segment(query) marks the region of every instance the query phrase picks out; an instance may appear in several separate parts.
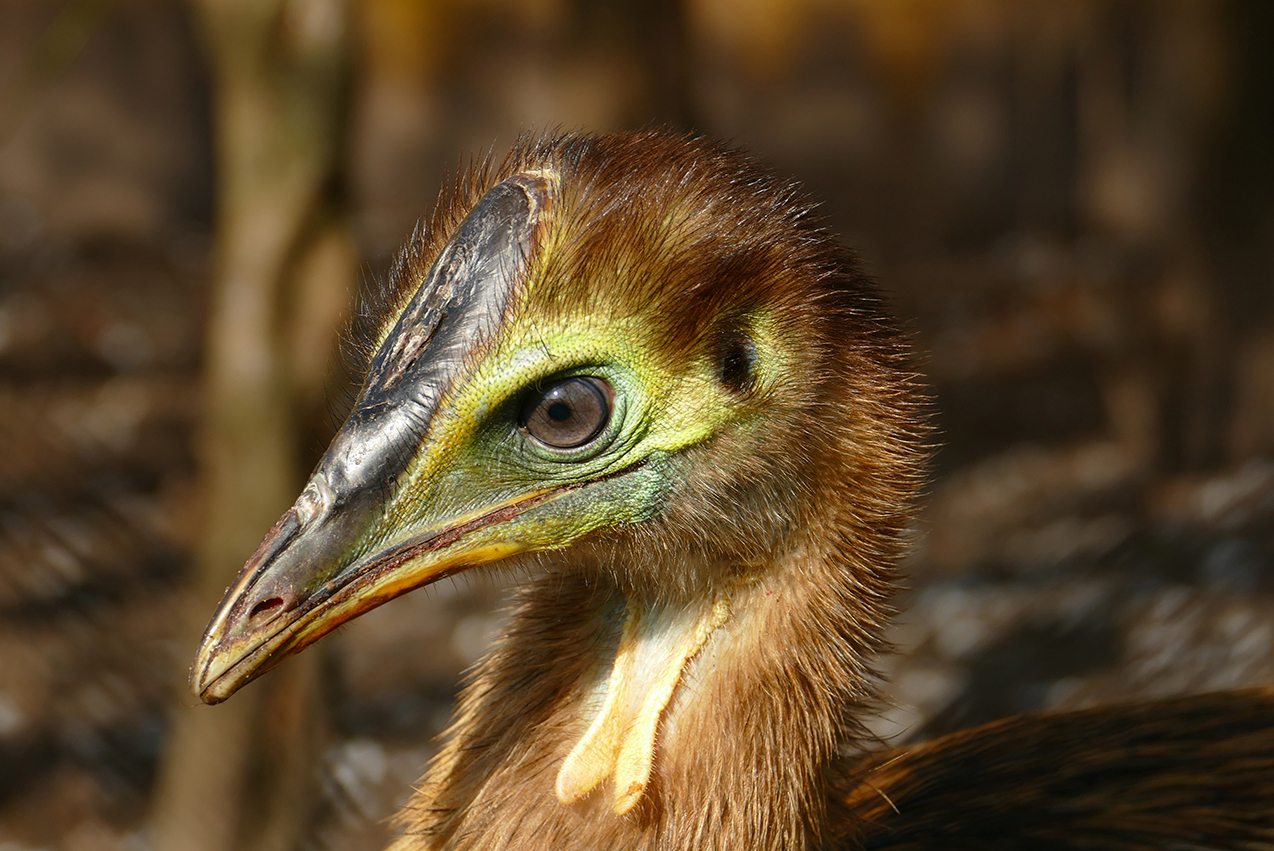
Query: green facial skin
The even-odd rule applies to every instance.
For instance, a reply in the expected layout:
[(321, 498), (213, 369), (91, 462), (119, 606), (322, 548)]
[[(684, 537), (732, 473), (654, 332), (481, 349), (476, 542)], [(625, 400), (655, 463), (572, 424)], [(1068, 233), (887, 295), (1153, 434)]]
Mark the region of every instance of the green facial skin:
[[(729, 404), (704, 366), (703, 373), (672, 377), (655, 366), (657, 359), (630, 341), (641, 338), (627, 321), (607, 326), (585, 317), (550, 328), (538, 327), (516, 335), (486, 356), (434, 420), (425, 450), (410, 464), (383, 515), (356, 546), (359, 556), (393, 542), (407, 530), (435, 528), (480, 506), (497, 506), (539, 490), (589, 482), (599, 482), (521, 515), (513, 528), (500, 528), (500, 536), (529, 550), (560, 549), (598, 528), (646, 520), (658, 511), (666, 488), (660, 473), (668, 454), (708, 438), (729, 415)], [(592, 442), (573, 449), (550, 448), (516, 428), (520, 409), (529, 392), (573, 376), (589, 376), (604, 380), (615, 390), (608, 424)]]
[[(445, 576), (521, 553), (562, 549), (597, 530), (646, 520), (658, 513), (673, 482), (676, 453), (708, 438), (735, 415), (733, 402), (714, 377), (707, 357), (685, 364), (682, 374), (674, 374), (645, 346), (639, 318), (606, 321), (588, 316), (565, 316), (552, 323), (514, 323), (475, 358), (471, 373), (459, 376), (441, 402), (410, 462), (357, 538), (301, 564), (289, 564), (284, 556), (260, 575), (280, 586), (303, 589), (337, 588), (330, 599), (311, 606), (303, 599), (278, 617), (259, 626), (241, 616), (231, 624), (234, 598), (250, 595), (253, 585), (240, 580), (207, 633), (192, 678), (193, 689), (207, 702), (222, 700), (243, 684), (346, 621), (394, 597)], [(530, 394), (574, 375), (604, 380), (614, 390), (609, 420), (597, 437), (582, 446), (564, 450), (544, 445), (518, 427), (519, 415)], [(392, 560), (392, 570), (379, 569)]]

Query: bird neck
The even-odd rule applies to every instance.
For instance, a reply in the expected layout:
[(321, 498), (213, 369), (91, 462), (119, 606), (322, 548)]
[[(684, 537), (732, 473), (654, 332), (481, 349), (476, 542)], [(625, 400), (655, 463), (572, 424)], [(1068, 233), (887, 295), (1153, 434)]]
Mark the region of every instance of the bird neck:
[(855, 712), (860, 718), (874, 697), (871, 664), (888, 591), (869, 580), (882, 571), (848, 563), (837, 547), (797, 544), (771, 564), (748, 570), (681, 600), (654, 599), (577, 572), (550, 573), (525, 588), (509, 629), (478, 669), (462, 697), (448, 742), (431, 767), (423, 788), (406, 811), (404, 848), (799, 849), (818, 846), (826, 801), (826, 767), (856, 741)]

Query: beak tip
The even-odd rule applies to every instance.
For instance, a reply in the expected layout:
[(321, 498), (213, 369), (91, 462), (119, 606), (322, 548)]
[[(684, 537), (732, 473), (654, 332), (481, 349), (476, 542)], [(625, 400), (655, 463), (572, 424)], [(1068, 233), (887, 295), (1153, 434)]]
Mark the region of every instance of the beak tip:
[(191, 693), (204, 704), (213, 705), (223, 702), (234, 691), (225, 692), (223, 676), (212, 676), (213, 660), (213, 647), (205, 641), (198, 651), (195, 662), (190, 671), (189, 686)]
[(193, 695), (202, 703), (210, 706), (222, 703), (234, 693), (238, 686), (226, 690), (223, 682), (219, 689), (217, 680), (208, 681), (205, 677), (195, 673), (190, 680), (190, 689)]

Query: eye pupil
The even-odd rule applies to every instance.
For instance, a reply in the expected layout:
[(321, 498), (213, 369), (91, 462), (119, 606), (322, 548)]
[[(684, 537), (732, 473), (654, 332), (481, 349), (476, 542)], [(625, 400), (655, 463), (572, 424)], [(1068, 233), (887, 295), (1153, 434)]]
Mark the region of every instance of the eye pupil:
[(600, 379), (589, 377), (571, 377), (529, 396), (518, 421), (522, 431), (544, 446), (557, 449), (573, 449), (591, 442), (601, 434), (610, 419), (612, 392), (609, 385)]

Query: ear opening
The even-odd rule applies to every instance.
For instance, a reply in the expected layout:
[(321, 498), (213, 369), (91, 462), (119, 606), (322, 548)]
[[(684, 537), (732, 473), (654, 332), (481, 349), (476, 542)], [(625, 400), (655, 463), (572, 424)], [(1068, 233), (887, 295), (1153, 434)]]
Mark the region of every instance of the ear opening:
[(738, 395), (745, 395), (755, 388), (758, 351), (749, 324), (742, 320), (736, 320), (726, 324), (719, 333), (714, 348), (714, 360), (718, 378), (727, 389)]

